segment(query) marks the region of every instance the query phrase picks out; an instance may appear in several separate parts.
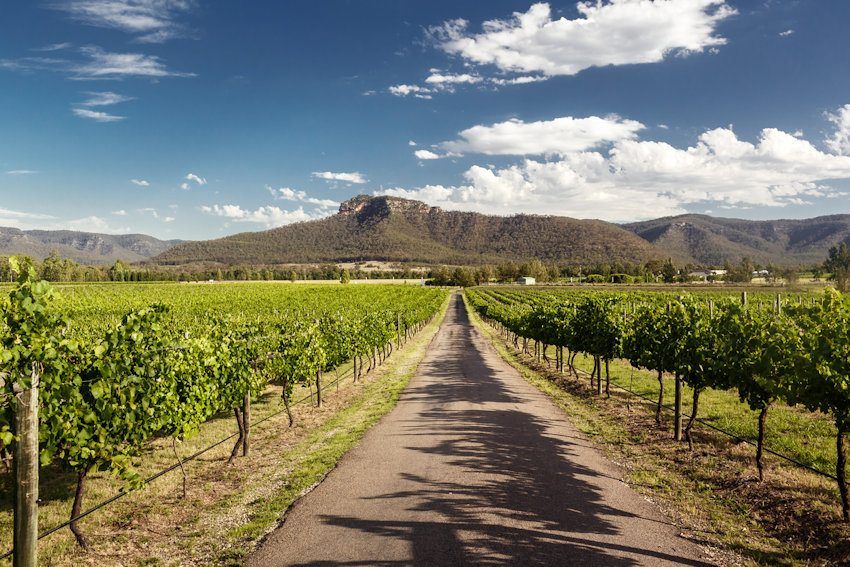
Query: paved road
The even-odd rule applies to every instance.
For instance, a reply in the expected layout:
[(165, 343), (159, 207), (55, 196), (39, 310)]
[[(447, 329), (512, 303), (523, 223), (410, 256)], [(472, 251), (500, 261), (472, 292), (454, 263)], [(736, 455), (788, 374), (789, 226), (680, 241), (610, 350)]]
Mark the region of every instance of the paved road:
[(283, 523), (246, 562), (253, 567), (288, 565), (340, 566), (537, 565), (704, 565), (700, 548), (678, 536), (678, 530), (646, 501), (619, 480), (620, 474), (566, 419), (562, 411), (506, 364), (471, 324), (460, 296), (454, 298), (447, 317), (397, 407), (368, 433), (319, 487), (295, 504)]

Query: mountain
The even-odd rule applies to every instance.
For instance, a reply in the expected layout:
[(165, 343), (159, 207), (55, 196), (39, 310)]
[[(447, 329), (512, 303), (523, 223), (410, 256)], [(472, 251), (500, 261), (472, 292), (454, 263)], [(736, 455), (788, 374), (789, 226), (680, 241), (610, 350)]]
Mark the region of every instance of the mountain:
[(532, 259), (567, 261), (574, 264), (590, 264), (600, 262), (640, 262), (664, 256), (652, 244), (620, 226), (598, 220), (579, 220), (563, 217), (530, 215), (494, 216), (471, 212), (446, 211), (420, 202), (394, 197), (360, 195), (343, 203), (337, 214), (323, 219), (293, 224), (267, 231), (242, 233), (216, 240), (189, 242), (178, 245), (151, 259), (153, 263), (174, 265), (191, 263), (256, 264), (313, 263), (374, 260), (439, 264), (477, 264)]
[(762, 264), (771, 263), (781, 265), (814, 264), (823, 262), (829, 248), (842, 242), (850, 242), (850, 215), (834, 215), (798, 220), (778, 220), (758, 221), (709, 217), (711, 216), (690, 214), (622, 225), (627, 229), (654, 245), (675, 260), (705, 265), (721, 265), (727, 260), (735, 262), (745, 255)]
[(130, 234), (114, 235), (64, 230), (22, 230), (14, 228), (0, 227), (0, 255), (20, 254), (42, 259), (48, 256), (52, 251), (56, 251), (61, 257), (70, 259), (83, 264), (110, 264), (117, 260), (132, 262), (142, 261), (159, 254), (182, 242), (178, 240), (165, 241), (141, 234)]
[(150, 259), (155, 264), (274, 264), (339, 262), (367, 260), (437, 264), (473, 264), (524, 261), (535, 258), (579, 265), (623, 262), (638, 263), (671, 257), (680, 264), (689, 263), (707, 266), (721, 266), (725, 261), (738, 262), (744, 255), (761, 264), (794, 265), (822, 263), (830, 246), (850, 241), (850, 215), (831, 215), (811, 219), (758, 221), (722, 218), (691, 214), (620, 225), (594, 220), (580, 220), (564, 217), (530, 215), (496, 216), (470, 212), (445, 211), (421, 202), (394, 197), (361, 195), (343, 203), (337, 214), (320, 220), (299, 223), (261, 232), (248, 232), (214, 240), (181, 243)]

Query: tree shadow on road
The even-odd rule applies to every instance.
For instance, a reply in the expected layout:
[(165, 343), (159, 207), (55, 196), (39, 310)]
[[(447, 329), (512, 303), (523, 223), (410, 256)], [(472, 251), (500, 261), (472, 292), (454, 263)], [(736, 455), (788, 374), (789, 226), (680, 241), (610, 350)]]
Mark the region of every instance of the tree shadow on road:
[[(417, 418), (405, 424), (403, 439), (414, 439), (409, 449), (422, 452), (463, 471), (464, 480), (439, 480), (411, 473), (402, 473), (403, 479), (412, 485), (410, 490), (378, 495), (370, 499), (396, 500), (398, 507), (415, 500), (414, 511), (432, 512), (422, 518), (432, 518), (435, 511), (444, 521), (397, 521), (326, 515), (321, 518), (325, 523), (375, 535), (410, 541), (414, 565), (602, 565), (621, 566), (668, 563), (688, 565), (708, 565), (685, 557), (655, 551), (649, 541), (647, 546), (612, 540), (620, 533), (613, 520), (618, 516), (638, 517), (607, 505), (599, 488), (586, 481), (600, 473), (576, 463), (572, 457), (580, 446), (567, 436), (559, 437), (552, 434), (547, 421), (521, 409), (523, 404), (549, 403), (545, 400), (530, 400), (499, 378), (499, 369), (491, 367), (473, 341), (472, 329), (463, 304), (455, 304), (454, 324), (440, 339), (461, 345), (444, 351), (446, 356), (430, 357), (419, 370), (438, 379), (416, 382), (405, 392), (401, 403), (425, 403)], [(376, 561), (368, 565), (398, 565), (398, 562)], [(323, 562), (310, 565), (348, 565), (343, 562)], [(595, 541), (589, 536), (607, 538), (608, 542)]]

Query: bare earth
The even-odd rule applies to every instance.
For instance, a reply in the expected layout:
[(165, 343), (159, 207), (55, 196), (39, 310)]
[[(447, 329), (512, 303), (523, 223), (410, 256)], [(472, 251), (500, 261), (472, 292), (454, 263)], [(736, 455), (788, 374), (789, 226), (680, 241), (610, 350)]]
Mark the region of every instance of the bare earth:
[(250, 566), (307, 565), (418, 565), (707, 565), (710, 561), (698, 546), (678, 536), (679, 530), (648, 502), (621, 481), (621, 473), (570, 424), (561, 410), (505, 363), (471, 324), (460, 296), (455, 297), (441, 329), (396, 408), (369, 432), (316, 489), (299, 501), (287, 515), (285, 521), (246, 562)]

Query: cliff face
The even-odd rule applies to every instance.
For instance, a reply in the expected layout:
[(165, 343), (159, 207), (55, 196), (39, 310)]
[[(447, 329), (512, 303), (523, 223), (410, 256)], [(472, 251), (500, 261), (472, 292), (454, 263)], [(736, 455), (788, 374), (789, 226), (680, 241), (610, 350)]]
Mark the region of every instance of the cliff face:
[(372, 218), (385, 218), (393, 213), (402, 214), (424, 215), (433, 212), (441, 212), (440, 208), (430, 206), (422, 202), (389, 196), (372, 197), (367, 195), (359, 195), (342, 203), (339, 209), (339, 214), (343, 216), (350, 216), (355, 215), (359, 218), (364, 220)]

